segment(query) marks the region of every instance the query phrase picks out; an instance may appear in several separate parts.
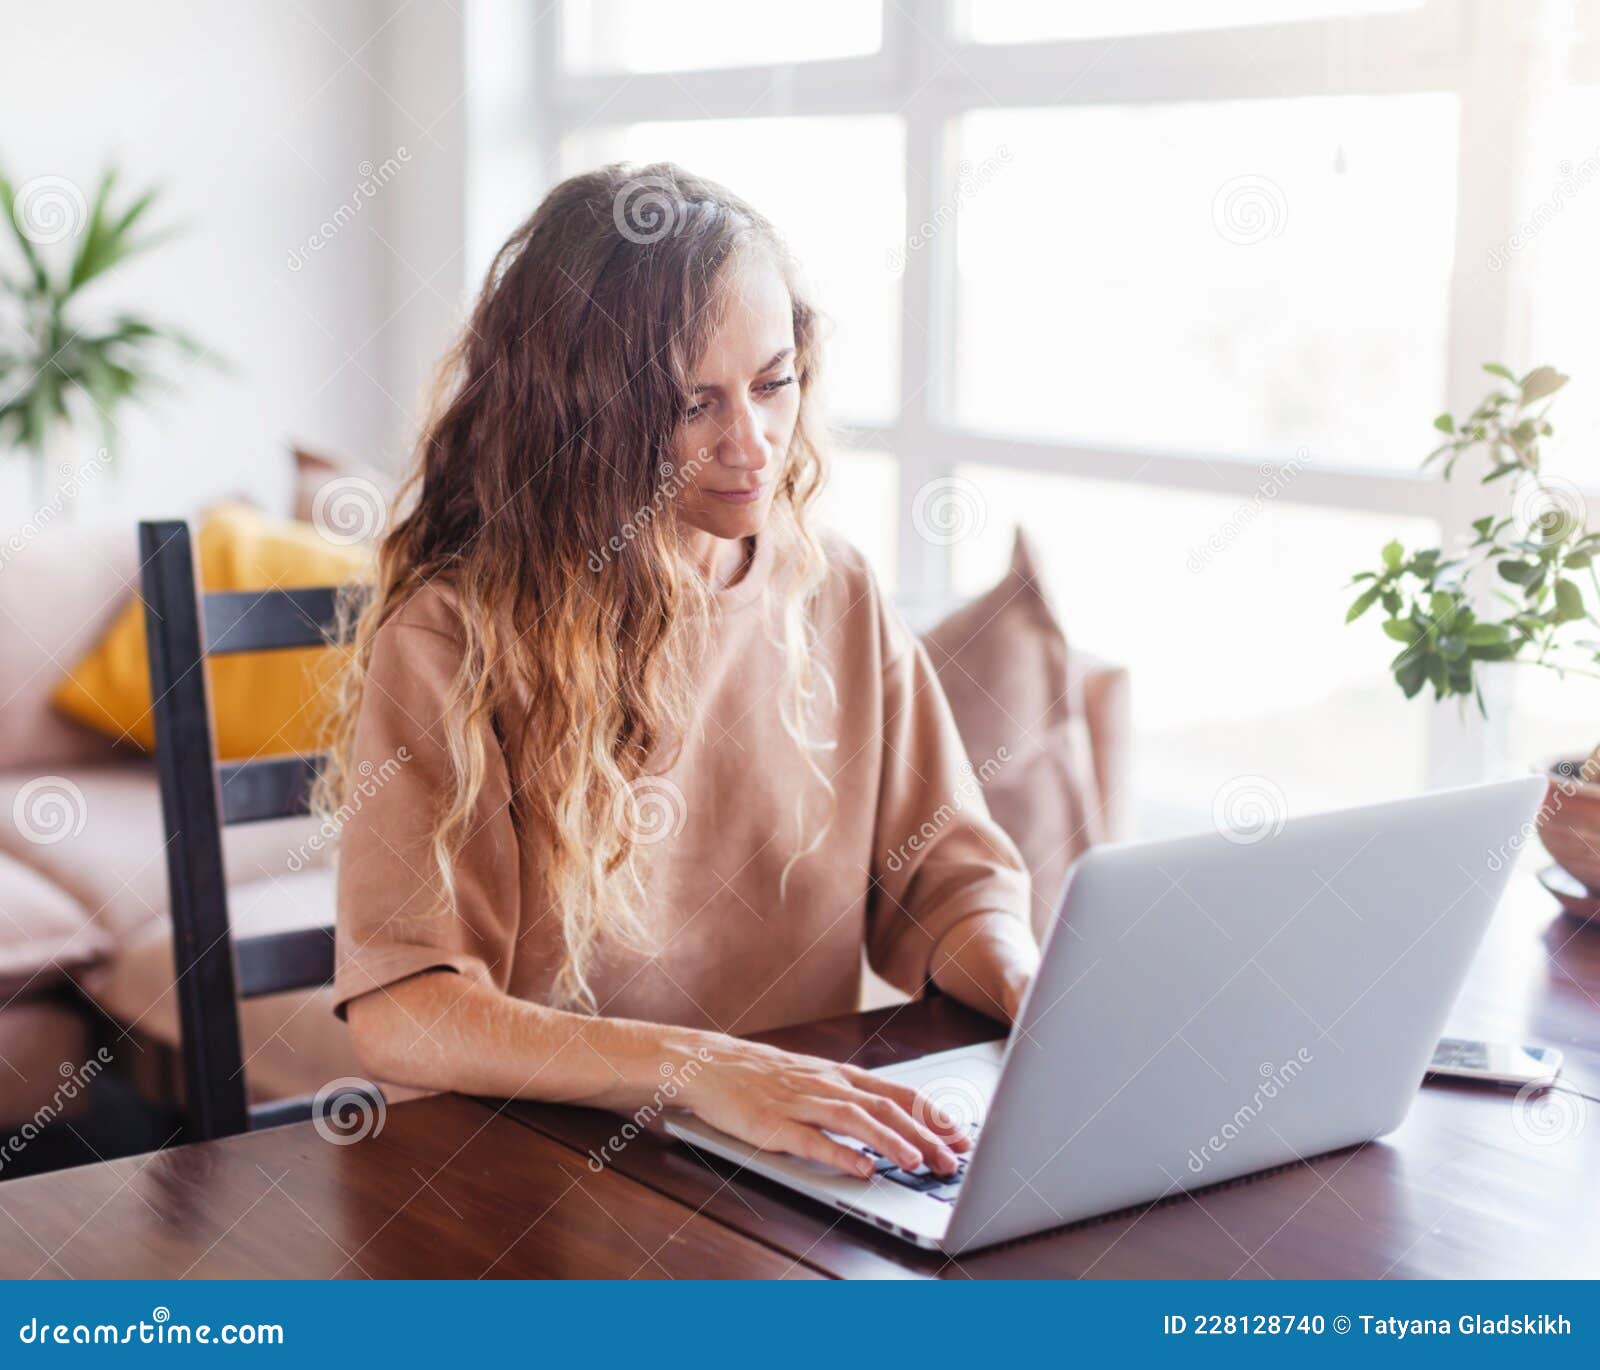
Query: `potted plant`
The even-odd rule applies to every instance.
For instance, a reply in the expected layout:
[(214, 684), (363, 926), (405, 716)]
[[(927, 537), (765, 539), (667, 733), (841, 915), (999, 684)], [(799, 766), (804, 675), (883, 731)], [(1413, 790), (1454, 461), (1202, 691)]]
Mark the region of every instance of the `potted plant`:
[(36, 503), (49, 498), (52, 468), (65, 463), (64, 444), (87, 425), (99, 430), (104, 465), (114, 466), (116, 417), (123, 406), (149, 390), (159, 379), (157, 366), (164, 356), (204, 356), (202, 349), (183, 333), (132, 313), (94, 314), (84, 303), (85, 294), (112, 270), (163, 240), (169, 233), (142, 233), (157, 192), (149, 190), (113, 205), (116, 172), (105, 173), (90, 202), (65, 178), (40, 177), (16, 189), (0, 174), (0, 209), (16, 248), (12, 270), (0, 261), (0, 462), (21, 457), (31, 466)]
[[(1430, 685), (1435, 699), (1469, 697), (1486, 713), (1479, 675), (1483, 666), (1516, 661), (1559, 673), (1600, 678), (1600, 588), (1593, 562), (1600, 553), (1600, 532), (1590, 530), (1583, 499), (1574, 485), (1548, 477), (1541, 471), (1541, 444), (1553, 431), (1547, 413), (1568, 378), (1551, 366), (1539, 366), (1519, 378), (1501, 364), (1484, 368), (1498, 383), (1465, 419), (1444, 412), (1434, 422), (1444, 439), (1422, 462), (1425, 468), (1441, 462), (1443, 478), (1450, 479), (1464, 456), (1480, 452), (1488, 458), (1481, 483), (1504, 482), (1508, 496), (1501, 510), (1473, 521), (1474, 537), (1453, 557), (1434, 547), (1410, 551), (1394, 540), (1382, 548), (1380, 568), (1359, 572), (1350, 584), (1362, 586), (1345, 619), (1351, 623), (1376, 607), (1384, 614), (1382, 630), (1401, 645), (1389, 668), (1408, 699)], [(1561, 869), (1540, 877), (1568, 908), (1592, 916), (1600, 907), (1600, 747), (1599, 743), (1585, 755), (1558, 757), (1542, 767), (1550, 784), (1537, 820), (1539, 836)], [(1492, 596), (1478, 593), (1485, 579), (1495, 584)]]

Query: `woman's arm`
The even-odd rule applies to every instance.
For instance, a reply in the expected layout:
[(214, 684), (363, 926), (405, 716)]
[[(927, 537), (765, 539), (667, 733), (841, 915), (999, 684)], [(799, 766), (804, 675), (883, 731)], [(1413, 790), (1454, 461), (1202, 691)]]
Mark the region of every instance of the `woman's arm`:
[(996, 912), (976, 915), (955, 924), (934, 948), (930, 964), (930, 977), (941, 990), (973, 1008), (1009, 1024), (1014, 1021), (1027, 988), (1039, 966), (1039, 951), (1028, 927), (1013, 915)]
[(936, 1173), (951, 1173), (971, 1143), (911, 1089), (856, 1068), (771, 1048), (713, 1032), (562, 1012), (510, 996), (452, 971), (434, 969), (349, 1001), (347, 1017), (363, 1068), (378, 1078), (423, 1088), (584, 1104), (626, 1112), (660, 1101), (669, 1083), (671, 1101), (751, 1145), (807, 1157), (852, 1173), (871, 1174), (872, 1162), (823, 1135), (822, 1128), (862, 1141), (909, 1170), (925, 1162)]

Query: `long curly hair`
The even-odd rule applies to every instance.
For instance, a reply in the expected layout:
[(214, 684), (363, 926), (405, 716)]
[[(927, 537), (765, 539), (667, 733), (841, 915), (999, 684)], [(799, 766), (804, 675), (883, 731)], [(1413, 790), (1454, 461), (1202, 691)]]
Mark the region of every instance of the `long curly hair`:
[(792, 301), (799, 416), (761, 537), (775, 542), (763, 611), (785, 664), (780, 719), (821, 786), (826, 812), (808, 841), (805, 786), (795, 800), (796, 839), (780, 879), (780, 900), (794, 864), (818, 847), (833, 811), (832, 785), (817, 756), (828, 749), (834, 685), (818, 658), (808, 606), (827, 570), (808, 515), (826, 477), (816, 406), (820, 322), (795, 261), (771, 223), (733, 193), (669, 163), (609, 166), (564, 180), (500, 249), (460, 337), (441, 365), (433, 404), (368, 585), (345, 608), (351, 662), (342, 675), (329, 755), (314, 798), (319, 812), (337, 812), (354, 783), (352, 747), (376, 637), (413, 593), (431, 582), (446, 590), (464, 648), (442, 721), (454, 782), (434, 814), (431, 844), (442, 914), (455, 910), (457, 863), (485, 783), (489, 747), (497, 738), (506, 757), (520, 841), (536, 843), (545, 897), (563, 932), (563, 961), (553, 989), (559, 1003), (594, 1009), (588, 973), (607, 938), (647, 952), (652, 944), (643, 903), (648, 852), (638, 840), (640, 810), (677, 754), (689, 716), (695, 671), (717, 603), (688, 559), (671, 501), (685, 478), (673, 459), (695, 365), (722, 318), (724, 270), (739, 253), (764, 250), (786, 281)]

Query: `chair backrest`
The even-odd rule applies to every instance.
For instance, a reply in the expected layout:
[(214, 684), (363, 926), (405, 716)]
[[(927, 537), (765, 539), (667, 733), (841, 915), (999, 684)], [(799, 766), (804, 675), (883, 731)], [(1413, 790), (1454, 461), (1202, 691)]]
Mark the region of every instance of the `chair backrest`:
[(223, 826), (306, 814), (322, 756), (290, 756), (217, 764), (204, 657), (322, 645), (334, 640), (338, 588), (203, 593), (197, 581), (190, 528), (182, 521), (140, 522), (139, 543), (157, 765), (165, 828), (183, 1064), (190, 1131), (201, 1140), (312, 1117), (311, 1097), (250, 1107), (247, 1101), (238, 999), (320, 986), (332, 979), (334, 955), (333, 927), (237, 939), (232, 936), (222, 844)]

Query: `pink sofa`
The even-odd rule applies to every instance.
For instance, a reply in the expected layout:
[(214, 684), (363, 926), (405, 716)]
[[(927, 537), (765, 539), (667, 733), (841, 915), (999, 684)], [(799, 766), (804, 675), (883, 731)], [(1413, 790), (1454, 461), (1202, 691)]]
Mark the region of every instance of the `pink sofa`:
[[(58, 680), (100, 636), (136, 586), (135, 530), (131, 521), (59, 527), (5, 544), (0, 569), (0, 1055), (19, 1068), (0, 1071), (0, 1127), (31, 1116), (54, 1095), (65, 1071), (105, 1041), (120, 1065), (143, 1082), (171, 1080), (178, 1041), (162, 819), (154, 770), (146, 756), (63, 719), (47, 703)], [(329, 923), (334, 909), (327, 853), (304, 859), (315, 820), (299, 819), (229, 829), (225, 835), (232, 919), (242, 932), (271, 931)], [(278, 995), (246, 1004), (243, 1016), (250, 1095), (263, 1099), (299, 1093), (358, 1070), (345, 1028), (328, 1013), (325, 993)]]

